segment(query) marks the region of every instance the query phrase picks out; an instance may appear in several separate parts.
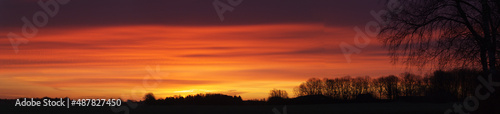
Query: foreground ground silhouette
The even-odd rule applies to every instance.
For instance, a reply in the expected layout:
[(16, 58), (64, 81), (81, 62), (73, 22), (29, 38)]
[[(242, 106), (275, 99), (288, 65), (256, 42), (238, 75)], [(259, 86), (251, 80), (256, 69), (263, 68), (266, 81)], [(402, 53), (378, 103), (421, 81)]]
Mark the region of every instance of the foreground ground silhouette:
[[(286, 110), (287, 114), (329, 114), (336, 113), (341, 114), (352, 113), (357, 114), (355, 113), (363, 114), (368, 112), (371, 113), (395, 114), (404, 113), (408, 114), (435, 113), (441, 113), (452, 104), (450, 103), (417, 103), (395, 102), (390, 102), (388, 103), (356, 103), (334, 104), (297, 105), (286, 105)], [(130, 114), (147, 114), (151, 113), (156, 114), (162, 113), (165, 114), (276, 114), (271, 110), (275, 109), (278, 110), (281, 114), (285, 114), (283, 112), (285, 105), (147, 105), (141, 104), (136, 108), (130, 110)], [(58, 113), (97, 114), (114, 114), (110, 107), (71, 107), (70, 109), (53, 107), (13, 107), (13, 105), (7, 106), (2, 104), (1, 112), (8, 114), (23, 114), (27, 113), (48, 114)], [(118, 112), (117, 114), (124, 114), (124, 112)]]

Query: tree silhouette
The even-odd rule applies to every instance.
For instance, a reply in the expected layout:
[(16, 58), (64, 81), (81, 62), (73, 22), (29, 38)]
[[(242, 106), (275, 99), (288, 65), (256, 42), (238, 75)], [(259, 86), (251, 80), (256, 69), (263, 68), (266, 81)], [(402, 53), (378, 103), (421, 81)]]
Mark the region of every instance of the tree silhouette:
[(144, 98), (144, 102), (147, 104), (152, 105), (150, 104), (155, 104), (156, 100), (156, 99), (153, 93), (148, 93), (146, 94), (145, 94)]
[(393, 75), (390, 75), (390, 76), (383, 78), (383, 83), (384, 81), (385, 88), (387, 91), (386, 96), (387, 94), (387, 98), (392, 99), (393, 99), (397, 98), (399, 94), (398, 85), (399, 78)]
[(355, 90), (354, 95), (364, 94), (367, 94), (368, 93), (370, 80), (371, 80), (369, 76), (364, 76), (366, 77), (358, 77), (354, 79), (353, 80), (354, 92)]
[(314, 95), (321, 95), (323, 90), (323, 85), (321, 80), (316, 78), (312, 78), (307, 81), (308, 82), (302, 83), (297, 89), (296, 87), (295, 92), (297, 96)]
[(284, 99), (288, 99), (288, 93), (284, 90), (275, 89), (271, 90), (269, 94), (270, 94), (269, 97), (269, 98), (276, 97), (283, 98)]
[(340, 88), (340, 92), (341, 96), (339, 96), (343, 99), (351, 99), (352, 97), (351, 98), (352, 94), (351, 96), (352, 92), (351, 90), (352, 88), (351, 77), (347, 76), (339, 79), (340, 80), (339, 82), (340, 86), (339, 90)]
[(422, 95), (423, 91), (422, 86), (423, 83), (422, 78), (421, 76), (415, 75), (407, 72), (402, 74), (401, 75), (401, 84), (400, 89), (401, 87), (401, 91), (403, 94), (403, 96), (418, 96)]
[(269, 104), (286, 104), (288, 99), (288, 93), (284, 90), (274, 89), (270, 91), (268, 101)]
[(384, 77), (381, 77), (373, 80), (373, 86), (371, 87), (375, 88), (373, 90), (378, 93), (378, 95), (380, 99), (384, 96), (386, 92), (386, 88), (384, 87), (386, 87), (384, 82), (384, 80), (385, 82)]
[[(401, 60), (408, 65), (414, 65), (422, 67), (429, 63), (437, 63), (436, 66), (440, 68), (445, 68), (459, 66), (465, 67), (480, 68), (485, 72), (490, 72), (497, 77), (498, 73), (497, 69), (498, 63), (500, 46), (497, 45), (500, 40), (499, 36), (500, 16), (500, 4), (498, 0), (412, 0), (410, 1), (401, 1), (401, 8), (396, 10), (390, 11), (385, 17), (391, 23), (382, 23), (382, 28), (380, 32), (379, 38), (389, 50), (392, 60), (396, 63)], [(475, 67), (480, 65), (482, 67)]]

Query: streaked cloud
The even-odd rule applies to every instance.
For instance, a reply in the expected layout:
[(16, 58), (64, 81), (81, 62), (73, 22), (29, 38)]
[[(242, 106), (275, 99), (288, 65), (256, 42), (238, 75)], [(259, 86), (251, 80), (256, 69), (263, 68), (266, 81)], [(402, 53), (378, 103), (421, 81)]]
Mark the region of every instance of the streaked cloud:
[[(40, 29), (39, 33), (26, 44), (21, 44), (17, 55), (12, 49), (9, 39), (5, 36), (0, 36), (0, 91), (7, 91), (0, 94), (0, 98), (25, 97), (42, 97), (46, 96), (63, 97), (107, 96), (118, 97), (124, 93), (129, 93), (134, 87), (142, 86), (144, 77), (149, 74), (143, 67), (150, 65), (160, 65), (165, 75), (157, 88), (146, 89), (162, 97), (181, 94), (185, 95), (200, 92), (215, 92), (241, 96), (245, 99), (257, 99), (267, 97), (269, 90), (275, 88), (287, 90), (290, 95), (294, 87), (311, 77), (323, 78), (327, 77), (377, 75), (398, 74), (402, 70), (390, 64), (379, 42), (373, 42), (360, 54), (352, 56), (353, 62), (348, 64), (338, 46), (341, 41), (352, 42), (355, 34), (351, 26), (362, 25), (372, 18), (368, 11), (378, 9), (383, 3), (369, 0), (355, 1), (339, 1), (321, 0), (315, 1), (293, 0), (289, 1), (273, 0), (257, 0), (245, 1), (233, 12), (227, 13), (225, 22), (220, 22), (210, 1), (178, 0), (173, 1), (155, 0), (148, 1), (126, 0), (75, 0), (61, 8), (59, 14), (50, 20), (48, 25)], [(0, 34), (6, 34), (10, 32), (19, 33), (23, 24), (19, 19), (24, 16), (30, 16), (39, 9), (35, 0), (18, 0), (14, 1), (0, 1)]]

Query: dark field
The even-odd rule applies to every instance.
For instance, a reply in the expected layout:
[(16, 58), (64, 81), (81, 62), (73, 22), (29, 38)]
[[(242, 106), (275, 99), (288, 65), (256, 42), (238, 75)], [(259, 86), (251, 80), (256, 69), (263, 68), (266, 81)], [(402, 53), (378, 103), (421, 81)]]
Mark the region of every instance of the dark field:
[[(276, 108), (280, 112), (275, 114), (353, 114), (359, 113), (362, 114), (370, 113), (391, 114), (442, 114), (447, 109), (452, 107), (452, 103), (417, 103), (395, 102), (391, 102), (387, 103), (357, 103), (335, 104), (304, 105), (286, 105), (286, 113), (283, 112), (284, 105), (240, 105), (236, 106), (226, 105), (156, 105), (154, 106), (140, 105), (136, 108), (130, 110), (130, 114), (160, 113), (165, 114), (274, 114), (273, 109)], [(61, 107), (15, 107), (6, 105), (2, 105), (1, 112), (4, 114), (32, 113), (43, 114), (53, 114), (77, 113), (86, 114), (90, 113), (95, 114), (95, 113), (104, 114), (115, 114), (109, 107), (70, 107), (69, 109)], [(122, 114), (125, 112), (119, 112), (118, 114)]]

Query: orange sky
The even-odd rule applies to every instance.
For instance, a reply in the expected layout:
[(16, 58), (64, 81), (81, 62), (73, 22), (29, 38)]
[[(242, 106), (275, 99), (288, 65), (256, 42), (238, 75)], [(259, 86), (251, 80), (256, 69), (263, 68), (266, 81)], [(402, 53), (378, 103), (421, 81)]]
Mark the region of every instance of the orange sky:
[[(19, 45), (19, 53), (14, 53), (8, 39), (1, 39), (0, 68), (0, 98), (35, 97), (62, 97), (81, 98), (86, 97), (99, 98), (120, 97), (126, 99), (140, 99), (145, 92), (152, 92), (158, 97), (163, 97), (175, 95), (184, 95), (209, 92), (233, 95), (240, 95), (245, 99), (258, 99), (267, 97), (270, 89), (285, 89), (292, 97), (294, 87), (312, 77), (323, 78), (327, 77), (331, 78), (345, 76), (379, 76), (402, 73), (405, 69), (391, 64), (379, 42), (374, 37), (368, 47), (362, 49), (362, 53), (353, 55), (351, 64), (347, 62), (338, 46), (341, 41), (353, 44), (354, 30), (350, 27), (326, 27), (322, 24), (258, 24), (256, 25), (207, 26), (170, 26), (148, 25), (110, 26), (101, 27), (65, 28), (50, 27), (41, 29), (37, 36), (29, 39), (29, 43)], [(148, 65), (153, 69), (159, 66), (158, 75), (162, 80), (157, 86), (144, 85), (144, 78), (149, 76)], [(156, 80), (146, 80), (152, 83)]]

